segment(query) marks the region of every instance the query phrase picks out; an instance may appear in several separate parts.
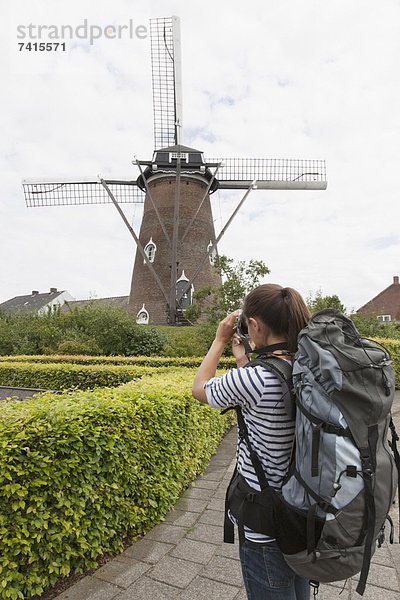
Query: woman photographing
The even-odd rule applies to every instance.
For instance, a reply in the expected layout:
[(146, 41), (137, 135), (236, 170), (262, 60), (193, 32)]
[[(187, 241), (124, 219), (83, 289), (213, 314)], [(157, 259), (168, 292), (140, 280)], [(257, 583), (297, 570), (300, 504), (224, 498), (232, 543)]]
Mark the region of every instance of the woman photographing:
[[(297, 349), (297, 335), (310, 319), (310, 313), (300, 294), (292, 288), (284, 288), (275, 284), (264, 284), (251, 291), (244, 300), (242, 311), (236, 310), (220, 322), (213, 342), (195, 376), (192, 391), (194, 398), (216, 409), (240, 407), (247, 429), (252, 449), (256, 452), (268, 484), (279, 491), (289, 464), (292, 449), (295, 424), (286, 411), (282, 395), (282, 385), (276, 375), (262, 365), (245, 368), (248, 361), (244, 347), (234, 323), (240, 314), (247, 328), (252, 348), (289, 362)], [(310, 593), (309, 582), (297, 576), (286, 563), (274, 539), (244, 526), (244, 539), (240, 546), (240, 557), (244, 582), (249, 600), (308, 600)], [(252, 462), (247, 444), (239, 438), (237, 449), (237, 470), (252, 489), (260, 490), (259, 481)], [(227, 343), (231, 343), (238, 367), (219, 377), (215, 377), (217, 365)]]

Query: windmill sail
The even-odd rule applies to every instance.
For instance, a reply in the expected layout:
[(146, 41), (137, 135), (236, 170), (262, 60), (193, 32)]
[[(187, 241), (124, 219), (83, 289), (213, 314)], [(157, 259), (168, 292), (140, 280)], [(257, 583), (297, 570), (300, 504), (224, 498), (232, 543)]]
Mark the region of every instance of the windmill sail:
[(258, 189), (317, 189), (322, 190), (327, 188), (325, 160), (293, 159), (240, 158), (215, 158), (206, 160), (208, 166), (213, 166), (222, 163), (218, 173), (219, 189), (245, 189), (249, 187), (252, 181), (256, 180)]
[[(327, 188), (325, 162), (321, 160), (301, 160), (250, 158), (205, 159), (203, 151), (183, 145), (182, 110), (182, 91), (179, 17), (153, 18), (150, 23), (155, 151), (151, 160), (134, 160), (140, 171), (139, 178), (130, 181), (93, 178), (76, 178), (26, 179), (22, 181), (27, 207), (113, 203), (133, 238), (137, 248), (131, 283), (129, 309), (141, 319), (153, 324), (189, 324), (184, 315), (185, 308), (192, 300), (193, 285), (197, 290), (207, 287), (218, 289), (222, 283), (219, 272), (214, 268), (214, 253), (219, 242), (253, 188), (272, 189), (323, 190)], [(218, 188), (222, 190), (247, 190), (216, 237), (210, 197)], [(125, 203), (143, 203), (143, 213), (139, 234), (135, 233), (120, 205)]]
[(155, 149), (177, 145), (183, 143), (182, 118), (182, 89), (181, 66), (180, 37), (180, 22), (178, 17), (173, 17), (150, 19), (150, 26), (153, 99), (154, 133), (154, 143)]
[[(66, 205), (99, 204), (111, 203), (111, 199), (101, 183), (94, 178), (91, 180), (78, 179), (64, 180), (61, 178), (55, 178), (51, 179), (23, 179), (22, 182), (27, 207), (59, 206)], [(136, 181), (106, 180), (106, 182), (117, 199), (119, 203), (144, 203), (144, 194), (141, 189), (137, 187)]]

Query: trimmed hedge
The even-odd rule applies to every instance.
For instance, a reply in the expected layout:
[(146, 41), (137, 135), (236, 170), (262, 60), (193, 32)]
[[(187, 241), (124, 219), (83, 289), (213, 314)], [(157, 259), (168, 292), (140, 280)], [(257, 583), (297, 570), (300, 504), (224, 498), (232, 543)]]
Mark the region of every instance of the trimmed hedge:
[(0, 417), (0, 596), (2, 600), (31, 597), (54, 585), (58, 577), (68, 575), (73, 568), (78, 571), (96, 566), (96, 557), (106, 552), (115, 553), (122, 550), (121, 536), (143, 534), (156, 524), (174, 504), (182, 491), (204, 468), (226, 429), (232, 425), (233, 417), (229, 414), (222, 417), (219, 412), (197, 402), (191, 395), (192, 374), (187, 369), (155, 377), (150, 376), (118, 388), (57, 395), (48, 394), (41, 398), (6, 405)]
[(393, 363), (393, 367), (395, 372), (396, 384), (396, 388), (399, 389), (400, 387), (400, 340), (380, 338), (375, 338), (376, 341), (381, 344), (390, 352)]
[(83, 390), (98, 387), (113, 387), (139, 378), (143, 376), (160, 370), (149, 366), (141, 365), (130, 365), (124, 366), (95, 364), (91, 365), (69, 364), (37, 364), (33, 362), (5, 362), (0, 362), (0, 385), (14, 387), (24, 387), (57, 390), (79, 389)]
[[(154, 367), (161, 367), (165, 366), (194, 368), (201, 364), (203, 357), (177, 357), (143, 356), (132, 356), (128, 357), (122, 356), (99, 356), (77, 355), (21, 355), (19, 356), (0, 356), (0, 368), (2, 363), (15, 362), (13, 363), (21, 362), (25, 363), (34, 362), (38, 364), (57, 363), (66, 363), (92, 365), (96, 364), (113, 365), (144, 365)], [(231, 368), (237, 365), (234, 357), (221, 357), (219, 364), (219, 368)]]

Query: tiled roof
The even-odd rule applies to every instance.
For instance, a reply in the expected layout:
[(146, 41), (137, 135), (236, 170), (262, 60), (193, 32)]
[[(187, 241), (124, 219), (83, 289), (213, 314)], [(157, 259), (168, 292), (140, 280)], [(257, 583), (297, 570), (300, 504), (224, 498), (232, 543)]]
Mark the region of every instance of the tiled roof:
[(19, 311), (26, 312), (37, 311), (46, 306), (50, 302), (61, 295), (64, 291), (57, 291), (42, 293), (37, 293), (21, 296), (17, 296), (0, 304), (0, 311), (7, 313), (11, 313)]
[(128, 307), (129, 296), (120, 296), (118, 297), (112, 297), (96, 299), (81, 300), (71, 301), (66, 304), (61, 308), (62, 312), (65, 312), (69, 310), (69, 308), (82, 308), (88, 305), (99, 306), (103, 306), (112, 305), (118, 307)]

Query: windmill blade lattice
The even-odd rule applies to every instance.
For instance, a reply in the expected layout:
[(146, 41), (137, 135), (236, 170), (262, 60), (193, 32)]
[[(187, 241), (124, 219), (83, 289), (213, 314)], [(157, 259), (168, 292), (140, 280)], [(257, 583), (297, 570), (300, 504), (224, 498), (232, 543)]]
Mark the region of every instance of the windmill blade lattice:
[(326, 189), (327, 185), (325, 160), (293, 159), (242, 158), (218, 158), (205, 160), (209, 166), (222, 163), (218, 173), (219, 189), (245, 189), (256, 179), (258, 189)]
[[(27, 207), (41, 207), (71, 205), (96, 204), (102, 204), (111, 203), (111, 200), (101, 183), (94, 180), (49, 181), (41, 180), (23, 180), (23, 188)], [(130, 203), (144, 203), (144, 193), (137, 186), (135, 181), (126, 181), (106, 180), (106, 181), (118, 202), (123, 204)]]
[(151, 56), (152, 60), (153, 113), (154, 121), (154, 149), (171, 146), (182, 143), (182, 107), (181, 74), (180, 37), (180, 26), (178, 17), (150, 19)]

